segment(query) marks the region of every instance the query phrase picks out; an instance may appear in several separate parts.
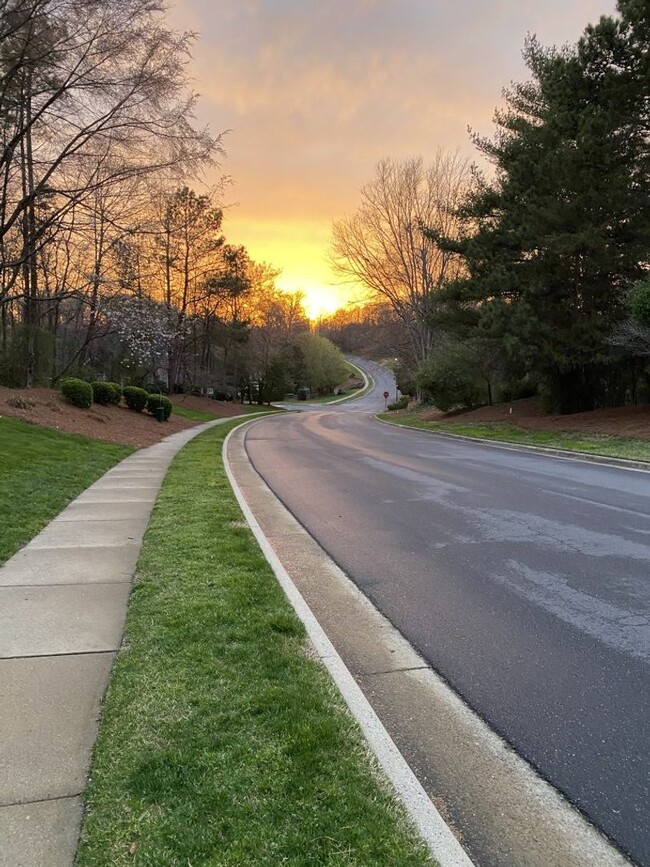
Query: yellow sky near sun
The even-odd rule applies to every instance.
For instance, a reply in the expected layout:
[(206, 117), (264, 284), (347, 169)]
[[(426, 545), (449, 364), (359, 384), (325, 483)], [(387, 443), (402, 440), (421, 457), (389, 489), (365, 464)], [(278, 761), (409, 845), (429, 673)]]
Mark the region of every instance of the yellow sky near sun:
[(330, 229), (329, 221), (313, 220), (297, 222), (291, 219), (283, 220), (248, 219), (243, 210), (236, 208), (227, 212), (227, 232), (247, 248), (254, 261), (266, 262), (282, 271), (276, 282), (279, 288), (288, 292), (302, 292), (305, 296), (304, 306), (309, 317), (315, 319), (332, 313), (359, 297), (359, 292), (352, 287), (341, 285), (331, 270), (327, 258)]

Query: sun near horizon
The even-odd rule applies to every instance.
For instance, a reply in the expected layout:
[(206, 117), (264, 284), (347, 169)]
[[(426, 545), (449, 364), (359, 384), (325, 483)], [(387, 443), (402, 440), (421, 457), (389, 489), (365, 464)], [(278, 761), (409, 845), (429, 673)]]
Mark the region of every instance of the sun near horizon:
[(316, 219), (278, 221), (255, 215), (244, 215), (239, 209), (233, 209), (229, 216), (229, 234), (245, 246), (254, 261), (266, 263), (279, 271), (276, 283), (279, 289), (289, 293), (302, 292), (304, 296), (304, 307), (309, 320), (315, 321), (359, 300), (360, 290), (348, 285), (341, 284), (332, 270), (327, 256), (331, 229), (331, 223)]
[(281, 291), (291, 293), (302, 292), (304, 296), (303, 305), (306, 314), (310, 321), (315, 322), (324, 317), (330, 316), (338, 310), (345, 306), (345, 303), (332, 294), (329, 287), (316, 284), (308, 284), (306, 280), (300, 280), (296, 283), (284, 281), (281, 274), (276, 284)]

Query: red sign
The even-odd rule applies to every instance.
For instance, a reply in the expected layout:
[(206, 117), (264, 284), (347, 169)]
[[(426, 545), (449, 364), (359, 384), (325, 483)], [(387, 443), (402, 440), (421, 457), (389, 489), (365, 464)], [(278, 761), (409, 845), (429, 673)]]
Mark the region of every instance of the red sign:
[(386, 400), (389, 396), (389, 393), (390, 392), (386, 391), (383, 394), (383, 396)]

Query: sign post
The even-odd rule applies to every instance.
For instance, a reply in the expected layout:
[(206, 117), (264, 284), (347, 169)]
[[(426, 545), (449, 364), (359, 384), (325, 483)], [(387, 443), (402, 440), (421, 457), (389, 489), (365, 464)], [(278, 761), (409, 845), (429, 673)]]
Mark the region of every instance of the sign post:
[(383, 395), (385, 402), (385, 409), (387, 409), (387, 405), (389, 396), (389, 392), (388, 391), (384, 391)]

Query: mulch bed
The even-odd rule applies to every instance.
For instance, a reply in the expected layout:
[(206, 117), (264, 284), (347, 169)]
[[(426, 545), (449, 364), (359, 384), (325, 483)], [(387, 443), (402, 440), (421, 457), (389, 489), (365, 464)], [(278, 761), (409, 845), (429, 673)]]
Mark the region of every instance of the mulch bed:
[[(89, 410), (79, 409), (66, 402), (58, 391), (44, 388), (12, 389), (0, 386), (0, 417), (9, 416), (37, 425), (52, 428), (64, 432), (81, 434), (89, 438), (139, 447), (149, 446), (174, 433), (201, 424), (172, 414), (167, 422), (161, 423), (146, 412), (136, 413), (124, 407), (94, 405)], [(242, 408), (239, 404), (226, 403), (200, 397), (178, 396), (174, 402), (192, 409), (208, 412), (221, 417), (229, 417), (242, 414)]]
[(475, 410), (444, 413), (434, 410), (423, 413), (422, 419), (446, 423), (466, 423), (499, 422), (512, 424), (525, 429), (558, 432), (562, 431), (650, 439), (650, 405), (607, 408), (585, 412), (565, 415), (554, 415), (546, 414), (536, 399), (526, 399), (491, 407), (487, 406)]

